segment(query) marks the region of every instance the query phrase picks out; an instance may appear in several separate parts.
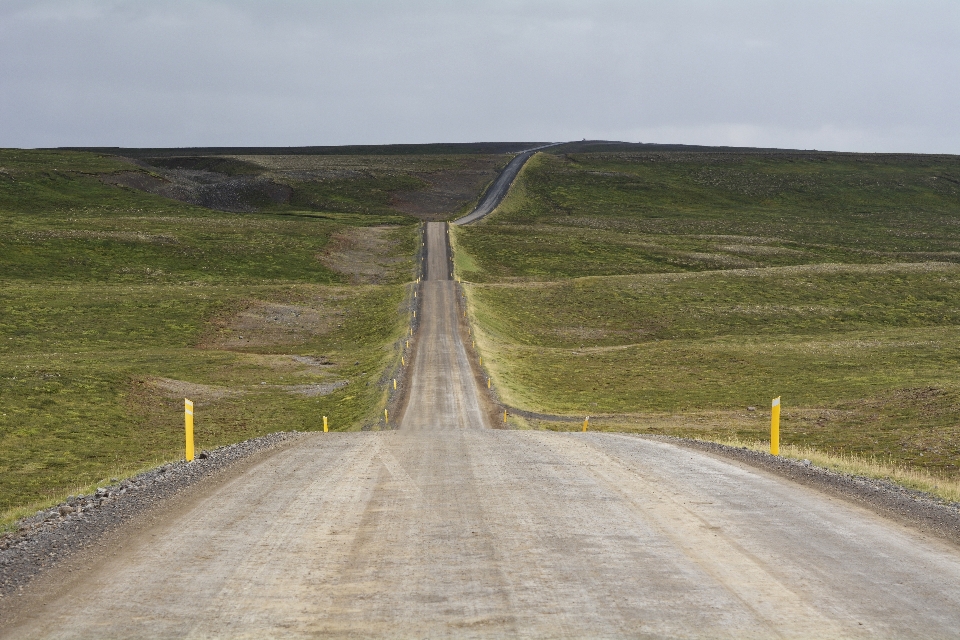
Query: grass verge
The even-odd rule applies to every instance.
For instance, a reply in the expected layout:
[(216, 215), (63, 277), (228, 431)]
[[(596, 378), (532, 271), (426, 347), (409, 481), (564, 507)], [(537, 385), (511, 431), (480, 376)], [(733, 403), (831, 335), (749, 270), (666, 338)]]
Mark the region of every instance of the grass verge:
[(952, 482), (958, 477), (960, 388), (958, 235), (960, 159), (950, 156), (889, 156), (848, 154), (659, 152), (655, 153), (538, 155), (526, 166), (502, 207), (482, 223), (454, 230), (455, 266), (464, 283), (478, 344), (502, 400), (512, 406), (537, 413), (594, 417), (603, 428), (718, 440), (756, 441), (768, 438), (769, 399), (782, 395), (784, 445), (829, 456), (881, 461), (891, 469), (910, 469)]

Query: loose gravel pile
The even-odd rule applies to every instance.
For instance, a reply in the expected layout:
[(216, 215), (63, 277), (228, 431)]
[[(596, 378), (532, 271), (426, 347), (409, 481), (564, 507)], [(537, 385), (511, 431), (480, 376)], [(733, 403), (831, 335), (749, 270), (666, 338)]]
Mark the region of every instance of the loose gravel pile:
[(17, 530), (0, 537), (0, 598), (16, 593), (35, 577), (82, 549), (94, 546), (104, 535), (200, 481), (225, 470), (230, 466), (254, 454), (269, 450), (299, 436), (298, 432), (280, 432), (208, 451), (203, 451), (191, 462), (182, 461), (164, 465), (113, 485), (98, 488), (94, 494), (73, 496), (63, 503), (19, 521)]
[(889, 481), (841, 473), (812, 465), (809, 460), (795, 460), (748, 449), (704, 441), (666, 436), (645, 436), (724, 456), (741, 461), (752, 466), (770, 471), (794, 481), (859, 503), (877, 512), (951, 541), (960, 545), (960, 503), (946, 501), (927, 493), (907, 488)]

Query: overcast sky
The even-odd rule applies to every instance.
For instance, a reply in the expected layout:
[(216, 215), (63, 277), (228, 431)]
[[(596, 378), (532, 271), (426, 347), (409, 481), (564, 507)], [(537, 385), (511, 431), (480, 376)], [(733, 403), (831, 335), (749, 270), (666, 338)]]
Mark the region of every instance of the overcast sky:
[(0, 146), (263, 146), (590, 139), (847, 150), (960, 153), (960, 0), (753, 2), (735, 0), (701, 1), (350, 1), (0, 0)]

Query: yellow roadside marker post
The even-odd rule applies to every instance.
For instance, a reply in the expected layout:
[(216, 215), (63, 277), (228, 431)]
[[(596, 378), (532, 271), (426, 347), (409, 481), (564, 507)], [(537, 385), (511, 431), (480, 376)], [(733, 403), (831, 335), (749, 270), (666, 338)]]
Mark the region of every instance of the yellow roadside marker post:
[(482, 357), (479, 357), (479, 365), (482, 366)]
[(393, 387), (395, 391), (397, 388), (397, 382), (395, 378), (393, 380)]
[(487, 382), (487, 386), (489, 390), (491, 387), (491, 380), (488, 376)]
[(388, 424), (388, 411), (386, 408), (384, 411), (384, 416), (385, 424)]
[(401, 356), (401, 366), (405, 366), (405, 360), (404, 356)]
[(503, 420), (505, 425), (507, 422), (507, 418), (508, 416), (507, 411), (508, 410), (504, 409), (504, 413)]
[(194, 409), (193, 402), (188, 399), (184, 399), (185, 415), (185, 457), (188, 462), (194, 460)]
[(772, 400), (771, 423), (771, 438), (770, 451), (771, 455), (778, 456), (779, 454), (779, 444), (780, 402), (780, 396)]
[(582, 430), (583, 432), (587, 432), (588, 430), (590, 416), (586, 416), (585, 421), (584, 419)]
[(328, 432), (328, 420), (327, 416), (323, 416), (323, 430), (325, 433)]

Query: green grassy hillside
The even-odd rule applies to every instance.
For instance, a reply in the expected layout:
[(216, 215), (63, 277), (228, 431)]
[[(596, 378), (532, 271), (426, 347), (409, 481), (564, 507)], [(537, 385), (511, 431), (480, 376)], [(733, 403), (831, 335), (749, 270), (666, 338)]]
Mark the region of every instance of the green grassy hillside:
[(608, 415), (596, 424), (614, 428), (713, 438), (765, 439), (770, 398), (783, 395), (785, 442), (878, 457), (954, 474), (960, 457), (960, 421), (955, 420), (960, 391), (960, 158), (945, 156), (891, 156), (802, 153), (653, 152), (538, 155), (524, 170), (501, 209), (484, 222), (455, 231), (457, 271), (466, 284), (480, 345), (503, 399), (521, 409), (570, 415)]
[[(345, 174), (336, 187), (349, 194), (350, 205), (299, 211), (289, 206), (239, 214), (216, 211), (110, 183), (115, 177), (155, 180), (150, 170), (116, 158), (81, 152), (2, 150), (0, 154), (0, 509), (6, 522), (22, 508), (59, 498), (95, 482), (182, 455), (182, 403), (185, 396), (197, 401), (197, 447), (207, 448), (278, 430), (315, 429), (327, 414), (334, 429), (354, 429), (377, 414), (386, 394), (378, 378), (398, 356), (394, 348), (406, 327), (406, 286), (413, 276), (419, 221), (387, 206), (391, 187), (363, 175)], [(227, 166), (202, 160), (196, 171), (247, 172), (249, 162), (233, 161)]]

